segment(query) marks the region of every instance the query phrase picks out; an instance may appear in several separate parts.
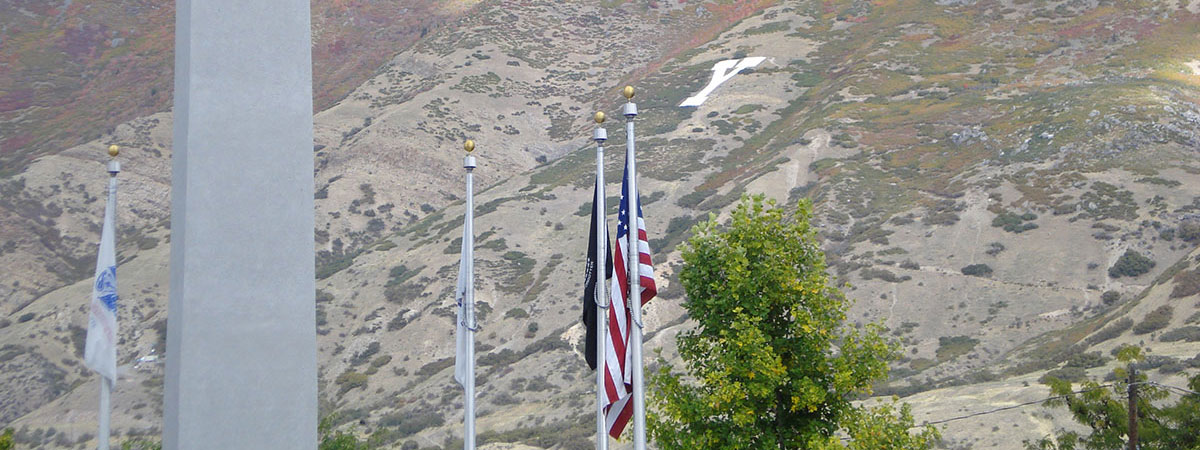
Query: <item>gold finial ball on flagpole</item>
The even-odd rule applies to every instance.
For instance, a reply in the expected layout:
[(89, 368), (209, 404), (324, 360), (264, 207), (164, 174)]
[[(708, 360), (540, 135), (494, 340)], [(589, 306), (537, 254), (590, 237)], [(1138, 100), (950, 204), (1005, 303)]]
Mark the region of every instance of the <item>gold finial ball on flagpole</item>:
[(631, 100), (634, 96), (635, 92), (633, 87), (628, 85), (626, 86), (625, 86), (622, 93), (624, 97)]
[(463, 147), (466, 152), (469, 153), (473, 152), (475, 148), (475, 142), (469, 139), (464, 142)]
[(110, 145), (107, 150), (109, 156), (112, 157), (117, 157), (119, 153), (119, 146), (115, 145)]
[(596, 112), (594, 116), (594, 121), (598, 124), (602, 124), (604, 123), (606, 119), (606, 115), (602, 112)]

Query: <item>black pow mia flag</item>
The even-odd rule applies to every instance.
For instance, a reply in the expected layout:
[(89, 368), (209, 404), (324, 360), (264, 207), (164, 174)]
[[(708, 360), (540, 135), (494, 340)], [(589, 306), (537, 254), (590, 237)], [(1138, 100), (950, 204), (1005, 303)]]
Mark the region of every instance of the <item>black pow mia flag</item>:
[[(608, 243), (607, 222), (604, 218), (605, 213), (600, 206), (602, 200), (599, 193), (599, 185), (594, 187), (593, 205), (586, 261), (582, 318), (586, 327), (585, 348), (584, 353), (588, 366), (594, 370), (597, 366), (596, 352), (597, 330), (597, 308), (596, 295), (598, 283), (610, 280), (613, 274), (611, 244)], [(596, 272), (598, 251), (596, 243), (598, 230), (597, 225), (598, 219), (603, 220), (605, 230), (606, 264), (606, 275), (603, 281), (597, 279)], [(608, 299), (601, 300), (607, 304)]]

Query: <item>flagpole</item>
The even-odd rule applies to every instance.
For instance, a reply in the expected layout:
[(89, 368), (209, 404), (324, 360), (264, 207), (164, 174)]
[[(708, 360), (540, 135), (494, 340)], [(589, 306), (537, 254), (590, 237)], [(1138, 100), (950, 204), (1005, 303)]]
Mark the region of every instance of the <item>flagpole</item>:
[(634, 438), (634, 450), (645, 450), (646, 444), (645, 417), (645, 402), (642, 353), (643, 325), (641, 314), (640, 255), (639, 239), (640, 201), (637, 194), (635, 150), (634, 119), (637, 115), (637, 106), (632, 100), (635, 91), (632, 86), (625, 86), (623, 93), (627, 100), (622, 112), (626, 118), (626, 158), (628, 166), (628, 190), (625, 194), (628, 201), (628, 216), (630, 220), (628, 238), (628, 250), (625, 254), (631, 289), (628, 297), (633, 323), (630, 342), (632, 362)]
[(102, 375), (100, 379), (99, 410), (99, 431), (97, 439), (98, 441), (98, 450), (109, 450), (110, 426), (110, 399), (112, 386), (112, 382), (106, 377)]
[(474, 450), (476, 446), (475, 441), (475, 376), (474, 333), (477, 326), (474, 316), (473, 243), (473, 171), (476, 167), (476, 160), (471, 154), (475, 146), (474, 141), (468, 140), (463, 144), (467, 154), (464, 160), (466, 187), (466, 209), (464, 221), (464, 247), (466, 251), (466, 262), (467, 270), (464, 308), (469, 312), (464, 315), (468, 323), (465, 325), (467, 340), (465, 351), (468, 362), (464, 385), (465, 391), (464, 414), (464, 450)]
[(597, 280), (595, 288), (597, 333), (596, 354), (596, 421), (597, 429), (596, 446), (597, 450), (608, 450), (608, 437), (604, 407), (604, 390), (607, 333), (607, 314), (608, 304), (605, 283), (607, 279), (607, 244), (606, 203), (603, 160), (604, 154), (603, 144), (607, 139), (606, 129), (601, 126), (605, 120), (604, 112), (597, 112), (593, 118), (598, 125), (594, 132), (593, 138), (596, 142), (596, 195), (594, 208), (599, 210), (600, 215), (592, 214), (597, 222), (593, 225), (597, 231), (595, 247), (597, 253), (594, 279)]
[[(104, 375), (100, 375), (100, 384), (98, 418), (98, 433), (97, 437), (98, 445), (97, 450), (109, 450), (111, 405), (111, 393), (113, 381)], [(108, 153), (111, 158), (108, 164), (107, 171), (109, 175), (108, 186), (108, 197), (106, 207), (106, 215), (110, 214), (115, 234), (116, 206), (117, 184), (117, 176), (120, 171), (120, 163), (115, 159), (119, 153), (119, 147), (115, 145), (109, 145)]]

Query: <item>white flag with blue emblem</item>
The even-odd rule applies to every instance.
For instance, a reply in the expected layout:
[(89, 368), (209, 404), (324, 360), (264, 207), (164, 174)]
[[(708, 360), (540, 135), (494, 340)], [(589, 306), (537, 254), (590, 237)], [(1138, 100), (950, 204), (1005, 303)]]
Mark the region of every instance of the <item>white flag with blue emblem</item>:
[(100, 241), (92, 296), (90, 303), (89, 323), (84, 353), (85, 365), (111, 381), (116, 382), (116, 356), (117, 334), (116, 308), (118, 299), (116, 277), (115, 238), (115, 224), (116, 180), (111, 178), (109, 186), (109, 198), (106, 206)]

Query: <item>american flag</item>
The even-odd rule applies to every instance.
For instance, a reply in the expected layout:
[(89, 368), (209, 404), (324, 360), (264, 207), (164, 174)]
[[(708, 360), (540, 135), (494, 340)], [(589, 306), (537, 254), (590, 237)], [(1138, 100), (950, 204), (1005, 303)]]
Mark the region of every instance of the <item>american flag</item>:
[[(610, 290), (611, 306), (609, 310), (609, 336), (604, 367), (605, 373), (604, 391), (606, 420), (609, 434), (615, 438), (619, 437), (633, 413), (632, 394), (632, 367), (631, 348), (628, 344), (632, 325), (631, 314), (626, 303), (630, 288), (625, 257), (628, 253), (629, 215), (629, 202), (626, 195), (629, 178), (628, 164), (623, 177), (618, 218), (616, 254), (613, 260), (615, 276)], [(639, 200), (638, 202), (637, 221), (638, 243), (638, 255), (642, 306), (657, 294), (646, 231)]]

